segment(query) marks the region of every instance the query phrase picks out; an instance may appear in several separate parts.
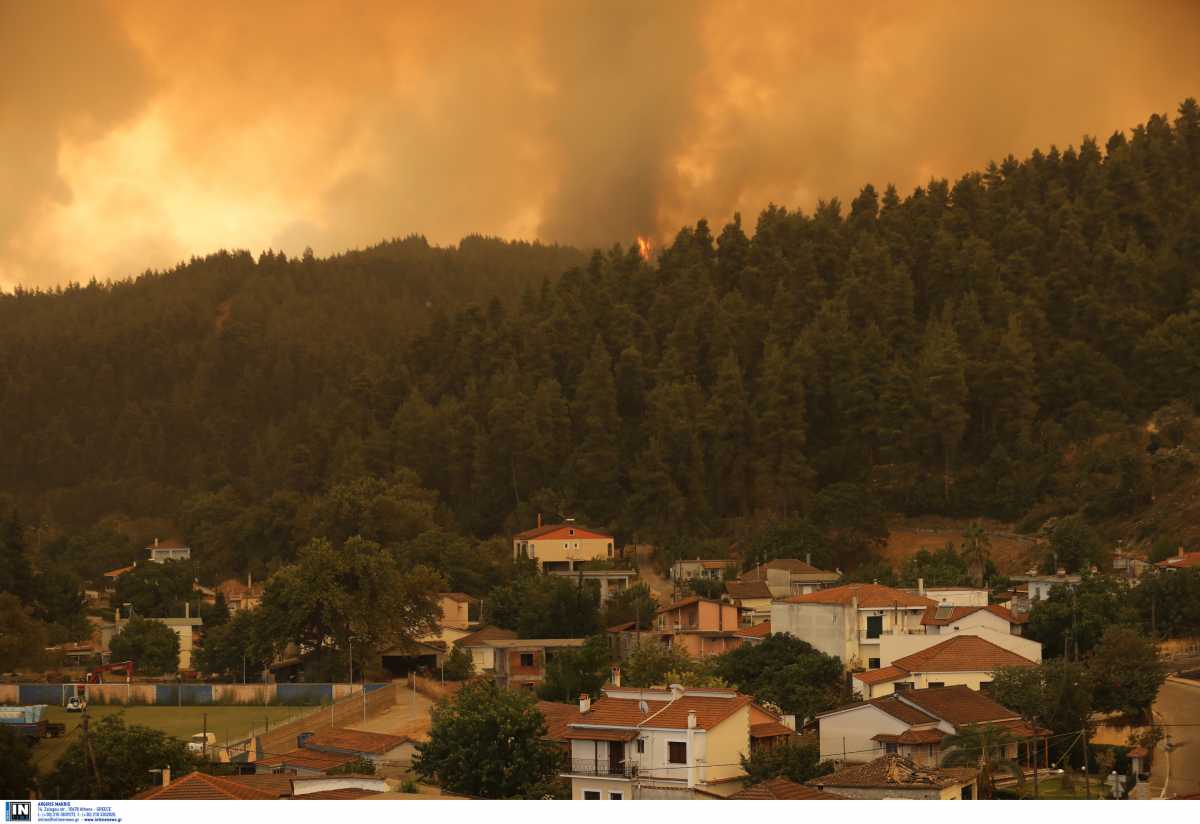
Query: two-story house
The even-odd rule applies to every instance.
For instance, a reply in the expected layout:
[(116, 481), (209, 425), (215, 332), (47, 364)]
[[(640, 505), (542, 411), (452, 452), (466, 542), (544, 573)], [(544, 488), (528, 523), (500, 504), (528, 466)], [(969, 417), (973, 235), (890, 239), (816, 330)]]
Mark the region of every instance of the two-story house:
[(921, 621), (927, 609), (938, 604), (931, 599), (878, 584), (849, 584), (787, 598), (772, 604), (771, 620), (772, 632), (787, 633), (807, 642), (823, 653), (840, 658), (848, 669), (862, 667), (875, 668), (880, 666), (880, 646), (882, 638), (895, 635), (926, 634)]
[(752, 568), (740, 576), (738, 580), (744, 582), (766, 583), (770, 590), (773, 598), (785, 598), (796, 595), (803, 595), (837, 585), (841, 578), (841, 572), (822, 570), (812, 565), (810, 553), (805, 560), (790, 558), (779, 558), (768, 561)]
[(499, 639), (484, 641), (484, 645), (493, 651), (493, 677), (500, 687), (517, 687), (533, 689), (544, 680), (547, 665), (561, 650), (581, 647), (586, 643), (584, 638), (572, 639)]
[(831, 774), (809, 780), (806, 784), (820, 791), (855, 799), (973, 800), (978, 798), (977, 772), (974, 768), (958, 767), (952, 768), (922, 767), (899, 755), (889, 754), (867, 763), (847, 766)]
[(1031, 604), (1048, 599), (1051, 591), (1055, 588), (1060, 587), (1072, 588), (1080, 583), (1082, 579), (1079, 574), (1069, 574), (1064, 570), (1060, 569), (1053, 575), (1044, 575), (1032, 574), (1012, 576), (1013, 581), (1027, 584), (1028, 599)]
[(909, 655), (895, 659), (888, 665), (852, 675), (852, 687), (855, 694), (868, 699), (906, 690), (962, 685), (978, 690), (993, 680), (995, 670), (1001, 667), (1034, 666), (1040, 658), (1041, 645), (1013, 636), (1008, 636), (1036, 647), (1037, 659), (1031, 659), (975, 635), (959, 634)]
[(183, 561), (190, 560), (190, 548), (178, 540), (173, 540), (160, 542), (156, 537), (153, 544), (146, 548), (151, 562), (163, 564), (168, 561)]
[(560, 524), (544, 525), (516, 534), (513, 540), (514, 559), (531, 559), (544, 571), (574, 571), (582, 562), (612, 559), (614, 555), (614, 537), (607, 532), (577, 525), (572, 519)]
[(740, 760), (751, 755), (753, 727), (777, 727), (783, 719), (752, 703), (752, 699), (733, 690), (690, 688), (674, 685), (669, 688), (607, 688), (595, 702), (585, 695), (580, 698), (578, 713), (568, 721), (565, 737), (571, 744), (571, 760), (563, 775), (571, 780), (573, 800), (600, 800), (726, 798), (742, 789), (745, 777)]
[(1017, 615), (1007, 608), (999, 605), (987, 605), (983, 606), (941, 606), (928, 608), (921, 621), (929, 635), (949, 635), (964, 632), (975, 634), (979, 628), (1002, 634), (1021, 635), (1025, 624), (1029, 618), (1025, 615)]
[(738, 606), (717, 600), (694, 596), (676, 602), (660, 609), (655, 613), (653, 626), (664, 643), (684, 650), (693, 657), (700, 657), (727, 652), (740, 646), (744, 641)]
[(745, 581), (740, 580), (725, 581), (726, 598), (741, 609), (741, 619), (744, 624), (751, 625), (770, 621), (771, 605), (774, 598), (771, 590), (765, 581)]
[(734, 561), (719, 559), (703, 559), (697, 558), (693, 560), (678, 560), (673, 563), (669, 572), (671, 578), (678, 584), (682, 584), (694, 579), (709, 580), (716, 581), (725, 579), (727, 568), (734, 566)]
[(819, 731), (821, 760), (843, 763), (867, 762), (886, 754), (898, 754), (922, 766), (939, 766), (943, 755), (942, 742), (947, 736), (958, 734), (967, 725), (994, 724), (1004, 728), (1018, 740), (1007, 747), (1004, 757), (1016, 760), (1023, 755), (1030, 764), (1043, 760), (1033, 754), (1037, 750), (1035, 738), (1043, 739), (1048, 732), (1029, 726), (1016, 712), (1001, 705), (984, 694), (964, 686), (910, 690), (835, 709), (817, 716)]

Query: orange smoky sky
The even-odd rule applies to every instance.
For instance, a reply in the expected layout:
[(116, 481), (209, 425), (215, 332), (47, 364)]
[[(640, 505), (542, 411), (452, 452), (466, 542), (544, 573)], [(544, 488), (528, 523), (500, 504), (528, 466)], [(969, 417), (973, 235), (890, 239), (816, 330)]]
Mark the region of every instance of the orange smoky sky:
[(702, 216), (719, 223), (740, 209), (750, 221), (767, 202), (808, 209), (821, 197), (852, 197), (864, 183), (895, 183), (903, 193), (933, 177), (952, 177), (1011, 153), (1078, 143), (1084, 133), (1105, 137), (1200, 93), (1200, 4), (1193, 2), (811, 2), (429, 2), (117, 2), (0, 0), (0, 286), (39, 286), (128, 275), (222, 248), (335, 251), (417, 232), (446, 245), (471, 232), (595, 246), (664, 236)]

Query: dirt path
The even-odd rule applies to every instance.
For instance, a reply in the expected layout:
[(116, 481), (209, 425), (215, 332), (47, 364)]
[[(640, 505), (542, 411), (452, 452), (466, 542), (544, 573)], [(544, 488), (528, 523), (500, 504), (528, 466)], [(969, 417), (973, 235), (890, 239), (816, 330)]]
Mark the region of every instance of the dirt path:
[(654, 563), (653, 554), (653, 549), (651, 545), (642, 544), (626, 547), (626, 552), (633, 549), (641, 582), (646, 584), (655, 595), (661, 606), (671, 603), (674, 590), (672, 582), (658, 573)]
[(405, 689), (402, 699), (383, 713), (365, 721), (350, 725), (351, 729), (397, 735), (405, 735), (415, 739), (421, 739), (427, 736), (431, 723), (430, 712), (433, 702), (425, 696)]

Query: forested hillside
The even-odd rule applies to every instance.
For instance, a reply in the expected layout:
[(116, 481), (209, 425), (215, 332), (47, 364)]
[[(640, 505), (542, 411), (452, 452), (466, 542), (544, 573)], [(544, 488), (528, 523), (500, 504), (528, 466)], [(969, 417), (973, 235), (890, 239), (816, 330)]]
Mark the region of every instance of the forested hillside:
[[(531, 524), (536, 512), (573, 515), (646, 542), (745, 533), (749, 523), (804, 518), (846, 549), (862, 546), (886, 511), (1014, 518), (1076, 514), (1095, 522), (1136, 511), (1151, 499), (1147, 450), (1184, 445), (1190, 427), (1150, 434), (1144, 427), (1156, 412), (1186, 421), (1200, 398), (1200, 106), (1188, 99), (1173, 119), (1156, 115), (1127, 135), (1003, 159), (953, 182), (937, 179), (907, 195), (867, 185), (851, 203), (823, 202), (810, 214), (772, 206), (748, 223), (685, 228), (651, 260), (620, 246), (582, 261), (568, 250), (476, 240), (448, 253), (411, 240), (325, 261), (223, 254), (126, 284), (0, 297), (0, 483), (34, 519), (80, 528), (113, 513), (166, 516), (185, 529), (218, 501), (221, 521), (282, 494), (314, 497), (339, 482), (411, 468), (448, 510), (446, 524), (479, 537)], [(461, 299), (479, 303), (445, 314), (438, 309)]]

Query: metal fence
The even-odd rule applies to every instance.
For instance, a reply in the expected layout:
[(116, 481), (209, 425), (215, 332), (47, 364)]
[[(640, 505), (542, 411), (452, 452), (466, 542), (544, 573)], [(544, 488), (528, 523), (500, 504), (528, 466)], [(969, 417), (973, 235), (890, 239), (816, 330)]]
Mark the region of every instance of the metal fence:
[(638, 765), (624, 762), (614, 763), (606, 760), (573, 759), (569, 761), (569, 773), (573, 775), (586, 776), (636, 778), (638, 774)]

